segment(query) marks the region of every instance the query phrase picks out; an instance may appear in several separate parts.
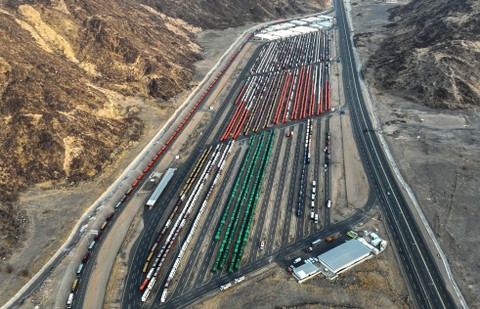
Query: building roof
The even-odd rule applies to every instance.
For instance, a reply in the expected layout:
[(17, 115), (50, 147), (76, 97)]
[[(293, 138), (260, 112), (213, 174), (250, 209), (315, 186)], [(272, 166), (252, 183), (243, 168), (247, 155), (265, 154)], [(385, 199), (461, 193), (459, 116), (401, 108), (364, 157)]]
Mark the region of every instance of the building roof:
[(169, 168), (155, 190), (150, 197), (146, 204), (148, 206), (153, 207), (156, 202), (168, 184), (173, 175), (177, 169), (175, 168)]
[(352, 239), (318, 256), (319, 260), (327, 267), (332, 271), (336, 273), (349, 266), (364, 258), (370, 254), (370, 249), (358, 241)]
[(306, 278), (315, 274), (319, 271), (318, 267), (316, 266), (312, 263), (306, 263), (294, 269), (293, 272), (296, 278), (300, 281), (304, 280)]

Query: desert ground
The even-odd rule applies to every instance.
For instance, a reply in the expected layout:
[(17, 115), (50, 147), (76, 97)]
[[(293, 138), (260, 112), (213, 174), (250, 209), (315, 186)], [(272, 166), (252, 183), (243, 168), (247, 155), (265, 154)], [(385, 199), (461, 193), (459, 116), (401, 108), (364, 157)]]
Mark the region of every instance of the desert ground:
[[(480, 274), (478, 270), (480, 266), (475, 249), (480, 229), (478, 223), (480, 215), (477, 209), (479, 196), (478, 185), (480, 181), (480, 160), (478, 154), (480, 150), (480, 117), (478, 109), (460, 110), (432, 109), (396, 96), (389, 95), (386, 91), (373, 88), (372, 74), (367, 66), (364, 71), (373, 103), (373, 107), (381, 124), (379, 128), (384, 136), (403, 176), (412, 189), (428, 222), (447, 257), (455, 278), (469, 306), (473, 308), (480, 306)], [(357, 49), (364, 64), (370, 56), (381, 38), (388, 37), (388, 29), (383, 27), (388, 21), (388, 10), (393, 4), (381, 4), (376, 0), (352, 1), (353, 17)]]

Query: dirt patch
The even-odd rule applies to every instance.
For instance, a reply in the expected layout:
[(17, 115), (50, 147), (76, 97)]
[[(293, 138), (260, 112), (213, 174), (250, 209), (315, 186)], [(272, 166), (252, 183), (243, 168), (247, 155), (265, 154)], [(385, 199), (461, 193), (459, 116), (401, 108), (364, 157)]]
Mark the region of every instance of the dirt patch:
[[(86, 210), (107, 188), (123, 171), (125, 167), (151, 139), (167, 118), (169, 113), (173, 113), (173, 109), (160, 110), (146, 103), (140, 108), (132, 103), (141, 104), (142, 101), (125, 98), (125, 102), (120, 102), (123, 104), (130, 103), (130, 108), (137, 108), (145, 124), (145, 135), (137, 142), (131, 142), (126, 147), (127, 151), (121, 154), (116, 162), (108, 166), (107, 173), (90, 181), (81, 182), (73, 186), (60, 186), (52, 188), (49, 186), (45, 189), (40, 186), (20, 194), (17, 201), (13, 203), (13, 208), (22, 210), (17, 217), (11, 221), (23, 224), (28, 220), (28, 225), (23, 236), (17, 233), (15, 225), (12, 225), (12, 235), (18, 235), (18, 239), (23, 239), (22, 245), (7, 259), (2, 260), (0, 270), (0, 280), (11, 288), (0, 290), (0, 299), (7, 301), (33, 275), (45, 264), (66, 239), (77, 220)], [(17, 239), (6, 238), (3, 241), (12, 241)], [(24, 269), (28, 270), (28, 275), (23, 275), (19, 272), (25, 273)]]
[(354, 140), (353, 135), (350, 118), (348, 115), (341, 115), (342, 142), (344, 151), (345, 178), (346, 184), (346, 198), (347, 202), (346, 207), (349, 208), (358, 209), (364, 206), (368, 198), (370, 190), (363, 166)]

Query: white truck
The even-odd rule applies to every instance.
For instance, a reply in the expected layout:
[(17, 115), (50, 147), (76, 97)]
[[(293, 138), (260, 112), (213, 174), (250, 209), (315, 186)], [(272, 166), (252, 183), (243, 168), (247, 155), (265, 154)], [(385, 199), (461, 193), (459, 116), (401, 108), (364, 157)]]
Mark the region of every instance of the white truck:
[(331, 208), (332, 204), (331, 200), (328, 200), (327, 203), (327, 208)]
[(220, 288), (221, 291), (225, 291), (226, 290), (232, 286), (232, 283), (228, 282), (230, 283), (224, 284), (226, 285), (221, 285)]
[(70, 293), (66, 304), (66, 308), (71, 308), (73, 304), (74, 294), (75, 293)]
[(242, 277), (239, 277), (235, 279), (234, 278), (234, 283), (237, 284), (245, 280), (245, 276), (240, 276)]

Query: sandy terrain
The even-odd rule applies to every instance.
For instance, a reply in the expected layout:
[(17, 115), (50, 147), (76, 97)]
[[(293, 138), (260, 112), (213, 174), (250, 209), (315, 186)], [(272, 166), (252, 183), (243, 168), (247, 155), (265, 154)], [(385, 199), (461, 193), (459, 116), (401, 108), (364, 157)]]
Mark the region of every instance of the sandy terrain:
[[(205, 309), (213, 306), (224, 307), (231, 306), (239, 308), (254, 304), (258, 307), (287, 306), (295, 306), (300, 305), (308, 307), (345, 306), (371, 307), (371, 298), (378, 299), (378, 308), (387, 307), (400, 307), (405, 306), (406, 294), (402, 279), (396, 271), (397, 267), (392, 267), (394, 258), (390, 247), (386, 253), (345, 274), (335, 281), (331, 282), (319, 277), (302, 285), (297, 284), (285, 271), (278, 268), (274, 268), (257, 277), (254, 282), (247, 281), (239, 287), (238, 291), (234, 290), (228, 291), (220, 297), (198, 306)], [(331, 120), (332, 137), (334, 141), (335, 157), (336, 166), (334, 192), (342, 188), (337, 204), (342, 209), (341, 213), (332, 212), (332, 221), (336, 221), (347, 216), (357, 208), (363, 206), (368, 194), (367, 187), (363, 170), (358, 159), (358, 154), (354, 145), (348, 115), (342, 116), (342, 121), (337, 113)], [(206, 72), (229, 45), (223, 41), (218, 45), (213, 41), (218, 39), (219, 35), (209, 31), (199, 35), (199, 40), (205, 40), (202, 45), (212, 39), (211, 46), (206, 49), (205, 56), (211, 63), (199, 63), (197, 72)], [(116, 274), (109, 283), (114, 285), (121, 284), (121, 278), (125, 270), (124, 258), (128, 251), (128, 247), (140, 227), (135, 224), (136, 228), (129, 235), (114, 267)], [(88, 198), (95, 199), (103, 189), (91, 190), (87, 187), (77, 191), (89, 191)], [(292, 158), (288, 163), (291, 171), (295, 147), (285, 150)], [(108, 303), (118, 301), (118, 295), (112, 294), (108, 296)], [(72, 203), (73, 198), (61, 201), (54, 205)], [(74, 220), (64, 223), (65, 234)], [(294, 292), (296, 296), (292, 298), (290, 293), (277, 293), (282, 290)], [(179, 105), (183, 99), (173, 99), (174, 104)], [(103, 191), (111, 180), (107, 178), (104, 182)], [(248, 292), (251, 297), (234, 297), (244, 295)], [(336, 100), (339, 94), (332, 94), (332, 99)], [(57, 247), (62, 242), (57, 242), (50, 250)], [(296, 220), (292, 217), (291, 226), (295, 225)], [(292, 140), (292, 146), (296, 141), (297, 133)], [(283, 211), (288, 206), (281, 202)], [(382, 225), (376, 221), (377, 227), (381, 230)], [(79, 209), (77, 215), (81, 214), (84, 209)], [(90, 205), (87, 200), (81, 205)], [(282, 143), (282, 154), (286, 143)], [(262, 288), (259, 292), (255, 293), (260, 285)], [(277, 231), (277, 243), (278, 237), (282, 231)], [(426, 116), (425, 122), (432, 120)], [(141, 149), (140, 144), (134, 149)], [(343, 161), (347, 162), (343, 169)], [(223, 295), (229, 296), (227, 301)], [(236, 39), (237, 33), (231, 39)], [(133, 159), (133, 153), (128, 159)], [(283, 215), (279, 219), (283, 222)], [(234, 32), (238, 29), (229, 29)], [(201, 73), (195, 77), (200, 78)], [(282, 200), (286, 199), (285, 193)], [(243, 32), (243, 28), (237, 32)], [(118, 174), (122, 169), (118, 168)], [(195, 80), (192, 84), (199, 82)], [(382, 235), (386, 236), (383, 230)], [(124, 162), (128, 162), (126, 157)]]
[[(199, 33), (197, 38), (204, 48), (202, 56), (204, 59), (196, 63), (196, 73), (191, 84), (194, 85), (198, 84), (208, 72), (217, 62), (223, 54), (238, 37), (242, 33), (250, 26), (234, 28), (218, 31), (210, 30)], [(116, 307), (120, 306), (120, 288), (123, 288), (124, 280), (127, 273), (127, 263), (126, 259), (129, 249), (139, 236), (138, 225), (134, 224), (121, 247), (120, 252), (115, 261), (113, 271), (109, 281), (107, 291), (111, 291), (106, 296), (105, 303), (112, 307)], [(191, 141), (197, 138), (202, 131), (202, 127), (209, 121), (212, 113), (204, 113), (199, 124), (192, 130), (183, 132), (173, 147), (174, 152), (187, 154), (192, 150), (195, 143)], [(217, 86), (211, 96), (214, 108), (217, 108), (218, 103), (222, 102), (226, 92), (224, 88), (230, 88), (233, 84), (228, 77), (232, 72), (231, 68), (224, 73), (227, 78), (221, 79), (229, 82), (223, 82)], [(177, 164), (182, 164), (187, 159), (188, 155), (181, 155)], [(179, 105), (187, 97), (176, 98), (175, 100)], [(200, 116), (193, 116), (192, 122), (198, 122)], [(223, 40), (218, 41), (218, 33), (224, 34)], [(241, 64), (244, 59), (237, 59), (235, 65)], [(200, 110), (207, 111), (208, 107), (203, 106)], [(215, 193), (210, 199), (215, 199)], [(188, 260), (188, 255), (183, 260)], [(237, 148), (241, 145), (237, 143)], [(234, 152), (232, 150), (232, 158)]]
[[(412, 188), (427, 219), (448, 259), (454, 275), (470, 307), (480, 307), (480, 272), (476, 271), (480, 267), (476, 252), (477, 236), (480, 232), (479, 220), (480, 216), (476, 209), (479, 197), (478, 185), (480, 181), (480, 142), (479, 138), (480, 120), (478, 110), (451, 110), (431, 109), (370, 88), (376, 112), (381, 123), (383, 132), (403, 176)], [(378, 33), (384, 29), (381, 25), (385, 24), (387, 15), (385, 9), (392, 6), (374, 4), (370, 1), (354, 1), (352, 5), (356, 34), (361, 34), (357, 46), (362, 46), (358, 50), (365, 64), (380, 38), (389, 32)], [(366, 79), (372, 84), (370, 75), (367, 68)], [(373, 32), (373, 34), (362, 34), (362, 32)]]
[[(66, 239), (72, 228), (78, 219), (86, 210), (110, 185), (123, 171), (125, 166), (141, 151), (154, 135), (170, 114), (174, 112), (173, 108), (158, 109), (153, 107), (149, 102), (144, 103), (141, 99), (126, 98), (122, 103), (140, 109), (140, 116), (145, 124), (145, 133), (140, 142), (130, 144), (129, 148), (114, 165), (106, 169), (106, 173), (99, 178), (70, 187), (62, 187), (46, 190), (39, 187), (22, 193), (15, 205), (26, 210), (27, 216), (31, 223), (28, 227), (25, 241), (23, 247), (18, 250), (7, 260), (3, 261), (0, 273), (0, 280), (12, 288), (6, 289), (0, 289), (0, 303), (4, 303), (34, 274), (43, 266)], [(9, 273), (6, 270), (7, 265), (13, 265), (13, 272)], [(23, 270), (28, 270), (28, 276), (25, 276)], [(67, 211), (69, 216), (65, 217)]]
[(331, 165), (332, 173), (332, 201), (331, 218), (333, 224), (353, 214), (365, 205), (369, 195), (369, 185), (358, 152), (354, 139), (351, 125), (348, 113), (340, 116), (338, 113), (330, 117), (330, 125), (332, 145), (332, 161)]
[[(27, 210), (27, 219), (32, 222), (28, 227), (25, 246), (7, 261), (3, 261), (0, 274), (0, 280), (7, 282), (13, 288), (0, 290), (0, 303), (7, 301), (31, 276), (38, 271), (65, 240), (72, 227), (84, 212), (107, 188), (123, 171), (125, 166), (142, 150), (177, 107), (184, 102), (190, 91), (186, 91), (161, 105), (133, 98), (126, 98), (119, 96), (112, 96), (111, 99), (126, 107), (139, 109), (139, 118), (143, 120), (145, 133), (140, 142), (131, 144), (121, 159), (117, 161), (116, 165), (106, 169), (107, 173), (97, 179), (67, 188), (63, 187), (51, 190), (44, 190), (40, 188), (28, 191), (21, 195), (18, 202), (19, 206)], [(197, 74), (191, 83), (192, 87), (198, 83), (218, 60), (235, 39), (248, 27), (242, 27), (219, 31), (224, 34), (232, 33), (219, 41), (213, 30), (205, 34), (199, 33), (199, 41), (206, 45), (203, 55), (204, 59), (198, 62)], [(198, 129), (190, 135), (182, 133), (181, 140), (173, 146), (173, 153), (178, 152), (185, 145), (184, 152), (188, 153), (193, 143), (186, 143), (188, 138), (194, 138), (198, 131)], [(40, 293), (33, 296), (33, 303), (45, 304), (47, 297), (37, 297), (44, 294), (46, 290), (53, 287), (52, 283), (45, 285)], [(67, 220), (64, 219), (64, 214), (67, 210), (71, 214)], [(186, 156), (181, 156), (180, 161), (186, 160)], [(7, 267), (14, 269), (9, 274)], [(220, 42), (213, 42), (209, 40), (215, 40)], [(194, 117), (194, 122), (199, 117)], [(205, 117), (201, 121), (207, 121)], [(207, 42), (211, 42), (209, 47)], [(218, 46), (215, 50), (214, 46)], [(56, 280), (48, 280), (52, 282)]]

